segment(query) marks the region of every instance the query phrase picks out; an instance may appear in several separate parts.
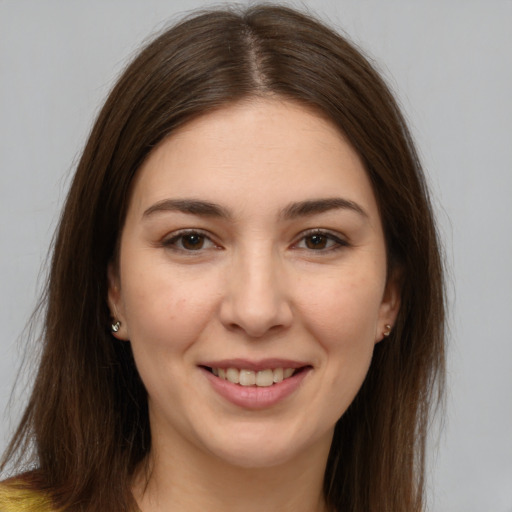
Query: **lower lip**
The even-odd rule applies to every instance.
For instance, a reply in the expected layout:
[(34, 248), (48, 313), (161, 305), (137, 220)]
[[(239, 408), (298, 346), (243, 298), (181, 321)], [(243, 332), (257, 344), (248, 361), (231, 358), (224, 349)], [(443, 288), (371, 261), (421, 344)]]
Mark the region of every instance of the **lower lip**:
[(280, 382), (267, 387), (251, 386), (244, 386), (232, 383), (228, 381), (215, 376), (209, 370), (202, 368), (203, 372), (215, 391), (224, 398), (233, 404), (240, 407), (250, 409), (262, 409), (271, 407), (281, 402), (297, 390), (306, 376), (312, 368), (304, 368), (292, 376)]

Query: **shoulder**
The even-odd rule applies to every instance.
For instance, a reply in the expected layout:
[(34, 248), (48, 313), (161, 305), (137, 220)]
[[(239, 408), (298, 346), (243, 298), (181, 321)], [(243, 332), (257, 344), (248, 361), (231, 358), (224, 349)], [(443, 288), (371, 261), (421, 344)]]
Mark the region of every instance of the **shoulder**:
[(41, 493), (30, 489), (25, 486), (18, 480), (12, 480), (4, 482), (0, 482), (0, 512), (54, 512), (48, 499)]

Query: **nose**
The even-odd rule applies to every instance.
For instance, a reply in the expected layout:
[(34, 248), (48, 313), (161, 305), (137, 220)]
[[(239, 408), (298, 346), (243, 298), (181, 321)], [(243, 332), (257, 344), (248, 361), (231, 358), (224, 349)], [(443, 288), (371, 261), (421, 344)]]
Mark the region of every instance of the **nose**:
[(245, 252), (236, 258), (226, 277), (226, 288), (220, 309), (220, 318), (226, 329), (243, 331), (249, 338), (260, 338), (271, 331), (276, 332), (290, 326), (293, 315), (282, 266), (277, 255), (265, 254), (261, 251), (255, 251), (251, 253)]

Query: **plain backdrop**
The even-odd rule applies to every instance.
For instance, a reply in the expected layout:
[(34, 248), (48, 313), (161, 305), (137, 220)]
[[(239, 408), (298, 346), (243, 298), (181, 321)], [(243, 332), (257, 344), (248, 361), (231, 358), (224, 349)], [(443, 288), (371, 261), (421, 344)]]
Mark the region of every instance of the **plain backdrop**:
[[(289, 5), (306, 7), (344, 32), (367, 53), (390, 83), (406, 113), (421, 154), (433, 194), (447, 256), (450, 311), (447, 411), (443, 433), (430, 446), (429, 509), (436, 512), (512, 512), (512, 43), (512, 0), (317, 0)], [(194, 7), (214, 5), (206, 1), (148, 0), (73, 1), (63, 0), (0, 0), (0, 411), (6, 409), (0, 429), (0, 449), (4, 448), (21, 406), (17, 400), (10, 409), (6, 407), (21, 358), (23, 342), (18, 340), (39, 294), (38, 280), (74, 165), (100, 105), (116, 77), (144, 39)]]

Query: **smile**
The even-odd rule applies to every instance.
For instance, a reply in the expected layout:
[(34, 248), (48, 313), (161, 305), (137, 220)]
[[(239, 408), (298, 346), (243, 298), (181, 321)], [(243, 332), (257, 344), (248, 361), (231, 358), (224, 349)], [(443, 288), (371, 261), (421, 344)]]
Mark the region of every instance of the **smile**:
[(249, 386), (268, 387), (281, 382), (284, 380), (289, 378), (294, 375), (296, 369), (292, 368), (284, 368), (266, 369), (255, 371), (248, 369), (226, 368), (211, 368), (211, 372), (216, 376), (220, 378), (228, 381), (234, 384), (238, 384), (242, 386)]
[(248, 364), (241, 361), (237, 364), (233, 360), (229, 364), (223, 363), (223, 368), (217, 364), (205, 365), (200, 366), (204, 375), (214, 391), (224, 399), (239, 407), (246, 409), (265, 409), (277, 405), (299, 390), (303, 382), (313, 369), (311, 365), (301, 365), (291, 362), (279, 365), (270, 363), (264, 364), (253, 364), (254, 369), (247, 369)]

